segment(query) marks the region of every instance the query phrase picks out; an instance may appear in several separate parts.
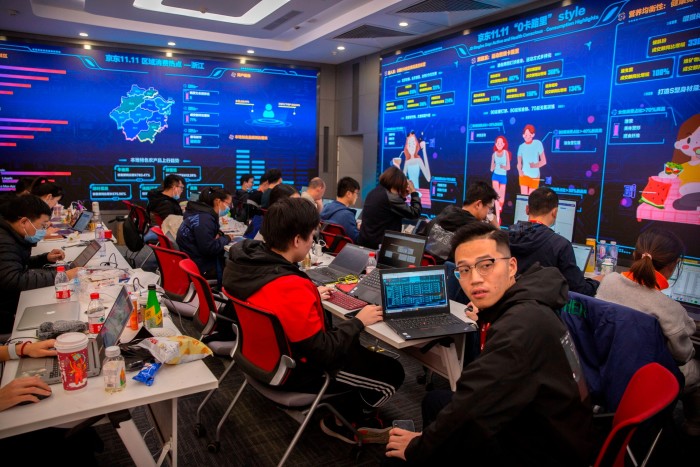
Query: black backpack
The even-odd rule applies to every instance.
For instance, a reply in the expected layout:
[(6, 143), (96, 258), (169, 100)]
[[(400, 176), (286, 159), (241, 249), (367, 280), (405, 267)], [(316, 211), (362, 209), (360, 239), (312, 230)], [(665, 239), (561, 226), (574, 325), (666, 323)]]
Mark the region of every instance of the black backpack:
[(143, 237), (140, 232), (138, 227), (134, 221), (131, 216), (126, 216), (123, 227), (123, 235), (125, 244), (130, 251), (135, 252), (139, 252), (144, 246), (144, 242)]

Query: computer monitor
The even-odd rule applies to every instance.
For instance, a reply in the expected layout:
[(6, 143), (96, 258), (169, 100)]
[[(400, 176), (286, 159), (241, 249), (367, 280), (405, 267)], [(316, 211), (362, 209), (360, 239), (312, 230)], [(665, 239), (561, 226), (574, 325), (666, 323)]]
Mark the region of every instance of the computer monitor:
[[(557, 220), (551, 227), (555, 232), (570, 241), (573, 241), (573, 234), (577, 204), (576, 200), (563, 198), (559, 197)], [(514, 223), (528, 220), (528, 216), (525, 209), (528, 203), (528, 195), (518, 194), (516, 197)]]
[[(668, 282), (673, 285), (662, 291), (668, 296), (683, 305), (688, 311), (692, 311), (696, 313), (700, 313), (700, 262), (697, 261), (685, 260), (679, 269), (678, 267)], [(676, 274), (680, 268), (680, 275)]]

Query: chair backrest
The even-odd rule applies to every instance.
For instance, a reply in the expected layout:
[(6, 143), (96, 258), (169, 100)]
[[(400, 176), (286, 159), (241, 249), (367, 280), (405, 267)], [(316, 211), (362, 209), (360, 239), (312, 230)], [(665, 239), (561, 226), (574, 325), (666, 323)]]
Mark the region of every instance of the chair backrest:
[(124, 242), (127, 248), (132, 252), (136, 253), (140, 251), (145, 245), (142, 234), (141, 234), (137, 225), (131, 216), (127, 216), (124, 221), (123, 228), (123, 232)]
[(216, 324), (214, 316), (218, 309), (210, 286), (207, 280), (201, 274), (197, 266), (190, 258), (182, 259), (179, 263), (180, 268), (187, 274), (195, 289), (199, 302), (198, 312), (193, 317), (193, 323), (198, 331), (204, 336), (210, 334), (214, 329)]
[(628, 307), (569, 291), (569, 301), (560, 311), (561, 318), (570, 332), (578, 353), (592, 402), (607, 412), (615, 412), (628, 383), (637, 370), (648, 363), (655, 362), (662, 365), (674, 375), (682, 386), (684, 379), (666, 344), (666, 339), (656, 318)]
[(680, 387), (676, 377), (664, 367), (656, 363), (650, 363), (638, 369), (628, 383), (613, 419), (613, 426), (600, 451), (595, 463), (595, 467), (606, 466), (624, 467), (627, 447), (638, 426), (671, 405), (679, 395)]
[(233, 359), (245, 374), (259, 381), (272, 386), (279, 386), (286, 380), (295, 364), (291, 354), (290, 346), (279, 319), (271, 312), (234, 297), (224, 289), (224, 295), (232, 301), (235, 310), (238, 324), (238, 344)]
[(155, 255), (161, 277), (161, 285), (171, 300), (183, 301), (189, 291), (191, 283), (190, 277), (180, 266), (180, 260), (189, 259), (187, 254), (183, 252), (155, 245), (151, 245)]
[(150, 222), (152, 226), (158, 226), (162, 225), (163, 219), (158, 213), (154, 211), (150, 211), (149, 213), (148, 211), (150, 218)]
[(437, 265), (437, 260), (432, 255), (425, 253), (424, 253), (421, 260), (421, 266), (433, 266)]
[(127, 200), (121, 201), (126, 205), (129, 210), (127, 218), (131, 218), (138, 231), (141, 236), (145, 235), (148, 231), (150, 227), (150, 219), (148, 214), (145, 208)]
[(347, 234), (343, 226), (338, 224), (333, 223), (326, 221), (322, 221), (320, 225), (320, 231), (338, 235), (347, 236)]
[(321, 231), (320, 234), (322, 239), (326, 245), (324, 251), (332, 255), (336, 255), (343, 249), (346, 244), (350, 243), (354, 243), (351, 238), (345, 235), (337, 234), (325, 231)]
[(155, 226), (151, 227), (151, 232), (155, 233), (158, 238), (159, 247), (160, 246), (171, 250), (175, 249), (170, 239), (163, 231), (160, 226)]

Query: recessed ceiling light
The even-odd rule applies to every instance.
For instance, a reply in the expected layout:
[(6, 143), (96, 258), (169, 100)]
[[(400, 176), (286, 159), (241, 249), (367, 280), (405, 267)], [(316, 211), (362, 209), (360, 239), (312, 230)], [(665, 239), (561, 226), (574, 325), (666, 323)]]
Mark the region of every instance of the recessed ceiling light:
[(177, 44), (173, 41), (169, 41), (167, 44), (168, 46), (172, 46), (171, 47), (176, 45)]
[(253, 54), (256, 52), (252, 49), (248, 49), (247, 52), (249, 54)]
[(85, 44), (84, 47), (85, 50), (90, 50), (92, 49), (91, 45), (87, 44)]
[(88, 37), (88, 33), (82, 32), (81, 33), (80, 31), (79, 36), (84, 37)]
[(408, 26), (408, 22), (403, 21), (399, 23), (399, 26), (403, 27), (407, 27)]
[(342, 51), (345, 50), (345, 47), (341, 45), (342, 46), (338, 46), (337, 49), (338, 50)]
[(170, 57), (169, 58), (173, 56), (172, 52), (166, 52), (166, 57)]
[(246, 59), (240, 59), (240, 63), (241, 65), (245, 65), (246, 63)]

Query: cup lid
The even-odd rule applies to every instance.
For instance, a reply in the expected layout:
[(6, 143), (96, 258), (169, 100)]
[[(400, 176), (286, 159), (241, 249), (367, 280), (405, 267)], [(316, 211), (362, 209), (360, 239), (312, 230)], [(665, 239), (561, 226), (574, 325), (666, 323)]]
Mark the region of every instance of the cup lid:
[(58, 336), (55, 343), (55, 347), (57, 350), (68, 349), (75, 347), (87, 345), (88, 339), (87, 335), (82, 333), (74, 332), (68, 332)]

